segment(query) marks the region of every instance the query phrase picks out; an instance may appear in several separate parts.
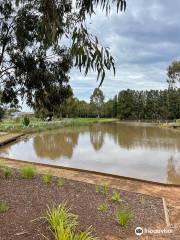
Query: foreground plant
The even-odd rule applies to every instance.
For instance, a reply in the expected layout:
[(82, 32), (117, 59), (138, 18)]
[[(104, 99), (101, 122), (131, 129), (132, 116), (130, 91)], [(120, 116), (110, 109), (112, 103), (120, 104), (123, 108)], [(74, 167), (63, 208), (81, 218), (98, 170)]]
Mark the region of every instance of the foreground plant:
[(112, 201), (116, 202), (120, 202), (121, 200), (121, 196), (119, 192), (115, 191), (114, 190), (111, 200), (112, 198)]
[(98, 207), (97, 209), (102, 212), (106, 212), (108, 209), (108, 204), (106, 203), (101, 203)]
[(5, 202), (0, 202), (0, 213), (3, 213), (8, 211), (9, 209), (9, 205)]
[(96, 192), (99, 193), (104, 194), (102, 195), (107, 195), (109, 190), (109, 187), (106, 185), (98, 186), (97, 184), (96, 188)]
[(48, 221), (53, 232), (55, 240), (95, 240), (98, 238), (94, 238), (91, 234), (90, 230), (88, 229), (87, 231), (83, 232), (78, 232), (77, 233), (76, 228), (78, 224), (78, 216), (73, 214), (70, 212), (70, 208), (68, 208), (66, 204), (61, 204), (56, 208), (51, 208), (53, 209), (48, 208), (45, 219)]
[(12, 169), (8, 168), (10, 167), (5, 167), (3, 170), (5, 178), (7, 178), (11, 176), (12, 176), (13, 172)]
[(27, 167), (22, 168), (21, 173), (22, 177), (28, 179), (29, 179), (33, 178), (36, 174), (35, 168), (31, 166), (27, 166)]
[(119, 225), (126, 227), (127, 227), (128, 223), (133, 219), (133, 215), (131, 211), (130, 210), (125, 208), (126, 209), (119, 209), (116, 214), (116, 219)]
[(45, 175), (44, 174), (42, 178), (44, 183), (48, 183), (52, 182), (53, 176), (51, 173), (49, 173)]

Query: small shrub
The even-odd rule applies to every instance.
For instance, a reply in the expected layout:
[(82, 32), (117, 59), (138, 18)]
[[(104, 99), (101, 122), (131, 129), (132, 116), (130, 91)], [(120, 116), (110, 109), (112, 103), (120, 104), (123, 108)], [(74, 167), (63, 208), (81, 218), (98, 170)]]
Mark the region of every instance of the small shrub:
[(114, 190), (111, 200), (112, 198), (112, 201), (116, 202), (120, 202), (121, 200), (121, 196), (119, 192), (115, 191)]
[(25, 127), (28, 127), (30, 123), (30, 119), (28, 117), (24, 117), (23, 120), (23, 122), (22, 122)]
[(3, 213), (8, 211), (9, 209), (9, 205), (5, 202), (0, 202), (0, 213)]
[(96, 192), (99, 193), (104, 194), (102, 195), (107, 195), (109, 190), (109, 187), (107, 185), (99, 186), (97, 184), (96, 188)]
[(107, 203), (101, 203), (98, 207), (97, 209), (102, 212), (104, 212), (108, 210), (108, 206)]
[(52, 179), (53, 177), (51, 173), (49, 173), (45, 175), (44, 174), (42, 178), (44, 183), (48, 183), (52, 182)]
[(65, 183), (65, 182), (64, 178), (59, 178), (58, 181), (58, 183), (57, 183), (59, 187), (63, 187)]
[[(94, 238), (91, 233), (90, 230), (90, 228), (83, 232), (80, 232), (76, 231), (76, 228), (78, 224), (78, 216), (71, 213), (69, 208), (67, 208), (66, 204), (61, 204), (56, 208), (51, 208), (53, 209), (48, 208), (45, 219), (47, 220), (49, 224), (54, 235), (54, 239), (57, 240), (97, 240), (97, 238)], [(43, 236), (47, 239), (49, 239), (45, 237), (46, 236)]]
[(128, 224), (131, 219), (132, 221), (133, 216), (132, 212), (128, 209), (121, 209), (117, 211), (116, 215), (116, 219), (119, 225), (126, 227), (127, 227)]
[(36, 173), (35, 169), (31, 166), (26, 166), (28, 167), (24, 167), (21, 171), (21, 174), (23, 178), (25, 178), (30, 179), (34, 177)]
[(7, 178), (11, 176), (12, 176), (13, 172), (11, 171), (13, 170), (8, 167), (5, 167), (3, 170), (5, 178)]
[(77, 220), (78, 218), (77, 216), (71, 213), (70, 212), (70, 208), (67, 207), (66, 204), (61, 204), (56, 208), (51, 208), (53, 209), (48, 208), (48, 210), (46, 214), (46, 219), (50, 225), (53, 230), (59, 229), (57, 228), (60, 226), (61, 226), (65, 229), (69, 228), (70, 230), (74, 230), (75, 228), (78, 224)]

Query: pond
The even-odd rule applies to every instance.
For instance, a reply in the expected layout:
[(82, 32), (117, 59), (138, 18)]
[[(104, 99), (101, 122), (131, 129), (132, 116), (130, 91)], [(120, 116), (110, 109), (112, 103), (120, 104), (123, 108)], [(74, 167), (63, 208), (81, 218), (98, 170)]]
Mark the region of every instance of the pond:
[(95, 124), (87, 127), (67, 128), (35, 134), (26, 139), (5, 146), (0, 148), (0, 156), (21, 160), (48, 164), (50, 165), (63, 166), (84, 169), (130, 177), (165, 183), (171, 183), (180, 184), (180, 132), (174, 130), (161, 128), (147, 124), (131, 123), (115, 122), (113, 123)]

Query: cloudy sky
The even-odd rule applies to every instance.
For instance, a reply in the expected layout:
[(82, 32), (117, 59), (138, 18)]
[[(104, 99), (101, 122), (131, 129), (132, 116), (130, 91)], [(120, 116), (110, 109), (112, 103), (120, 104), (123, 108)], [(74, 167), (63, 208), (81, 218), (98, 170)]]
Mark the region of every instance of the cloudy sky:
[[(129, 88), (134, 89), (163, 89), (167, 87), (166, 78), (166, 70), (168, 65), (175, 59), (180, 59), (180, 0), (153, 0), (149, 1), (145, 0), (127, 0), (127, 8), (126, 12), (117, 14), (114, 10), (109, 17), (99, 11), (98, 11), (96, 16), (92, 19), (90, 26), (91, 33), (96, 34), (103, 45), (110, 47), (111, 52), (116, 61), (116, 75), (115, 78), (111, 72), (107, 75), (102, 88), (107, 99), (113, 96), (120, 90)], [(86, 77), (74, 69), (71, 73), (71, 85), (73, 88), (75, 96), (81, 99), (88, 100), (93, 90), (98, 84), (96, 81), (96, 74), (90, 74)]]
[[(114, 77), (112, 72), (108, 73), (102, 87), (106, 100), (112, 97), (121, 90), (129, 88), (138, 90), (153, 89), (162, 89), (167, 88), (166, 77), (166, 70), (168, 66), (173, 60), (180, 59), (180, 0), (153, 0), (149, 1), (145, 0), (127, 0), (127, 7), (126, 12), (117, 14), (116, 11), (112, 11), (110, 15), (107, 18), (105, 14), (98, 10), (96, 15), (92, 19), (87, 21), (91, 33), (95, 34), (103, 45), (110, 48), (111, 53), (114, 57), (116, 61), (116, 76)], [(96, 73), (92, 73), (87, 76), (86, 77), (77, 70), (72, 70), (70, 83), (73, 88), (74, 95), (80, 99), (89, 100), (94, 88), (98, 86), (96, 79)], [(29, 110), (25, 103), (23, 105), (23, 110)]]

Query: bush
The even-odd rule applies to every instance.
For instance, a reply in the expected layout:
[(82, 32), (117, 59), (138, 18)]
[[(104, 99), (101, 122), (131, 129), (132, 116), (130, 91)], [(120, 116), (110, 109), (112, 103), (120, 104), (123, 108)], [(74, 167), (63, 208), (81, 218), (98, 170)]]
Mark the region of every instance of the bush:
[(30, 179), (34, 177), (36, 173), (35, 169), (31, 166), (27, 166), (29, 167), (25, 167), (21, 170), (21, 174), (23, 178)]
[(28, 117), (24, 117), (23, 121), (23, 125), (26, 127), (28, 127), (30, 123), (30, 119)]

